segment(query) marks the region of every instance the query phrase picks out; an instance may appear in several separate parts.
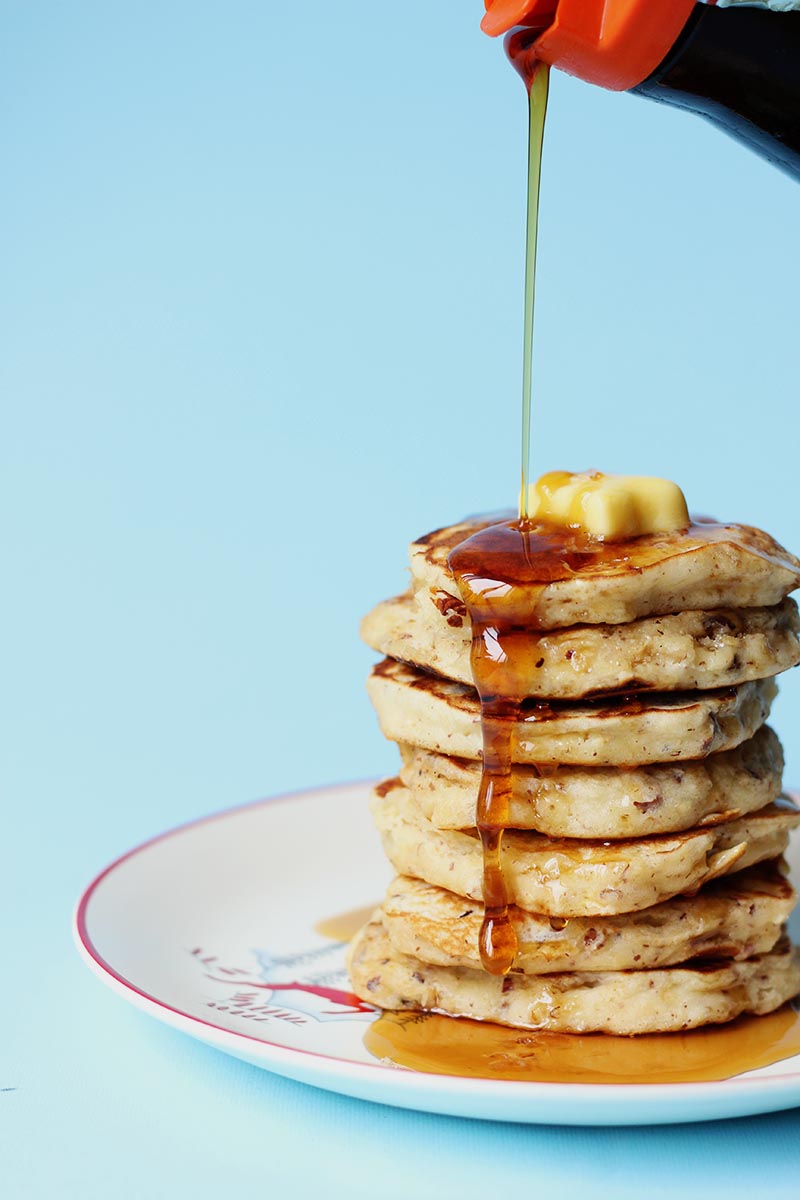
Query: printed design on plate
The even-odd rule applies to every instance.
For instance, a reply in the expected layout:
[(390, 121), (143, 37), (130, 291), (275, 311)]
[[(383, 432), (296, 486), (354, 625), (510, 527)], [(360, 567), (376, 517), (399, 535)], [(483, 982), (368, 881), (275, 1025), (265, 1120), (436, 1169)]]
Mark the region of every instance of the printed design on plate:
[(344, 961), (344, 946), (339, 943), (281, 955), (262, 949), (253, 950), (257, 969), (225, 966), (220, 958), (197, 946), (188, 953), (204, 968), (206, 979), (228, 990), (207, 1003), (208, 1008), (255, 1023), (283, 1022), (298, 1026), (316, 1022), (371, 1019), (377, 1010), (362, 1001), (350, 991)]

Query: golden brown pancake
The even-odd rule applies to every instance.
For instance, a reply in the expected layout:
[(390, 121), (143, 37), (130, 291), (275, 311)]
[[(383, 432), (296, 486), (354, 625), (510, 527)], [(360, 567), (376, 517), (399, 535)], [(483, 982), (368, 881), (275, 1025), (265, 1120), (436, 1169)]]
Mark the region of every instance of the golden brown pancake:
[[(513, 907), (509, 913), (519, 943), (513, 969), (526, 975), (571, 971), (596, 971), (648, 969), (676, 964), (697, 958), (730, 958), (741, 960), (772, 950), (797, 898), (786, 877), (787, 867), (778, 859), (709, 883), (696, 895), (673, 898), (641, 911), (617, 915), (554, 919)], [(379, 913), (393, 950), (435, 965), (481, 968), (478, 947), (483, 905), (406, 875), (393, 879)]]
[[(783, 854), (790, 830), (800, 824), (800, 811), (790, 801), (783, 800), (758, 812), (718, 825), (645, 839), (607, 841), (551, 839), (535, 833), (506, 830), (502, 844), (502, 862), (509, 900), (525, 910), (557, 917), (622, 913), (641, 910), (671, 897), (694, 890), (714, 878)], [(371, 807), (387, 857), (398, 874), (409, 875), (478, 901), (483, 897), (483, 863), (480, 839), (473, 831), (438, 830), (428, 822), (399, 778), (377, 785)]]
[[(514, 762), (558, 765), (623, 766), (697, 758), (734, 747), (753, 735), (766, 719), (778, 687), (768, 678), (713, 692), (663, 693), (569, 704), (525, 702), (512, 734), (512, 755)], [(479, 759), (482, 753), (480, 706), (474, 689), (387, 659), (375, 667), (366, 686), (386, 738), (409, 743), (455, 757)]]
[(538, 975), (509, 974), (503, 978), (470, 968), (434, 966), (395, 951), (380, 921), (374, 919), (357, 934), (348, 951), (349, 975), (355, 993), (366, 1002), (388, 1010), (418, 1010), (489, 1021), (512, 1027), (574, 1033), (602, 1032), (623, 1035), (676, 1031), (730, 1020), (745, 1012), (762, 1014), (774, 1011), (800, 990), (800, 951), (782, 940), (772, 952), (741, 961), (721, 960), (641, 971), (573, 972)]
[[(519, 765), (513, 774), (508, 826), (519, 829), (533, 829), (552, 837), (616, 839), (674, 832), (729, 819), (761, 808), (777, 799), (782, 788), (783, 754), (778, 737), (765, 725), (754, 736), (737, 747), (698, 760), (637, 766), (632, 768), (563, 766), (546, 769)], [(403, 764), (400, 775), (426, 818), (437, 828), (465, 829), (474, 826), (480, 775), (479, 761), (449, 757), (404, 743), (400, 747)]]
[[(513, 635), (515, 657), (525, 665), (525, 691), (531, 697), (572, 700), (608, 692), (714, 689), (772, 676), (800, 663), (800, 619), (794, 600), (786, 599), (772, 608), (728, 608), (645, 618), (622, 625), (584, 625), (542, 633), (523, 631)], [(472, 630), (464, 605), (453, 601), (445, 603), (425, 589), (379, 603), (362, 621), (361, 636), (376, 651), (464, 684), (473, 685), (470, 658)], [(511, 637), (503, 639), (507, 650)]]
[[(578, 572), (545, 586), (532, 613), (531, 628), (558, 629), (578, 624), (622, 624), (645, 616), (724, 607), (763, 607), (777, 604), (800, 584), (800, 562), (766, 533), (748, 526), (698, 521), (687, 530), (646, 536), (622, 543), (598, 545), (596, 563), (583, 562)], [(410, 545), (410, 557), (415, 589), (425, 588), (460, 601), (460, 595), (447, 565), (450, 551), (472, 534), (492, 524), (511, 518), (511, 513), (474, 518), (429, 534)]]

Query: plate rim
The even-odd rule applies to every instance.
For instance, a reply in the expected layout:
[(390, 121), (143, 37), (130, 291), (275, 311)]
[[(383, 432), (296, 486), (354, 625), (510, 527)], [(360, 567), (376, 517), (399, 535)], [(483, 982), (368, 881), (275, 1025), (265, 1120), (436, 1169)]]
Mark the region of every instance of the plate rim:
[(675, 1097), (676, 1091), (694, 1098), (721, 1099), (734, 1084), (739, 1095), (762, 1096), (766, 1091), (777, 1097), (800, 1085), (800, 1070), (753, 1078), (740, 1075), (717, 1081), (606, 1084), (600, 1083), (564, 1083), (517, 1080), (496, 1080), (422, 1071), (376, 1062), (359, 1062), (352, 1059), (283, 1044), (250, 1034), (231, 1030), (187, 1012), (145, 991), (106, 960), (92, 940), (87, 909), (102, 883), (125, 862), (170, 839), (204, 825), (236, 817), (252, 810), (319, 797), (334, 791), (370, 789), (376, 781), (370, 778), (291, 790), (218, 810), (180, 823), (146, 839), (114, 858), (92, 878), (82, 891), (73, 910), (72, 931), (78, 953), (92, 972), (108, 987), (137, 1008), (181, 1032), (242, 1058), (242, 1045), (261, 1047), (260, 1065), (270, 1070), (269, 1060), (288, 1068), (300, 1061), (313, 1061), (316, 1071), (327, 1078), (340, 1078), (343, 1072), (353, 1080), (373, 1081), (392, 1078), (392, 1088), (404, 1093), (423, 1089), (440, 1096), (456, 1086), (462, 1097), (509, 1099), (515, 1095), (532, 1100), (557, 1095), (564, 1100), (606, 1097), (619, 1100), (648, 1097), (653, 1102)]

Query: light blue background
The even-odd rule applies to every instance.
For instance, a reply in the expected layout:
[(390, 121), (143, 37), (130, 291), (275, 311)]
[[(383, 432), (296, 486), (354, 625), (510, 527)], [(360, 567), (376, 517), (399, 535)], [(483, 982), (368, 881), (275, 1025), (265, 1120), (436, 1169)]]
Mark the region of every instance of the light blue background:
[[(798, 1115), (661, 1131), (534, 1130), (403, 1114), (311, 1091), (201, 1049), (130, 1010), (88, 976), (69, 943), (69, 912), (83, 884), (112, 857), (163, 827), (267, 793), (380, 773), (393, 763), (362, 694), (370, 654), (356, 641), (359, 614), (403, 585), (406, 542), (469, 511), (513, 505), (517, 481), (525, 136), (525, 94), (498, 46), (479, 34), (480, 2), (390, 6), (250, 3), (35, 3), (0, 2), (0, 355), (3, 594), (3, 830), (0, 846), (4, 940), (0, 1024), (0, 1168), (0, 1187), (9, 1198), (203, 1196), (279, 1185), (299, 1196), (482, 1196), (492, 1180), (506, 1193), (596, 1196), (744, 1195), (764, 1184), (776, 1198), (796, 1195)], [(553, 80), (545, 151), (536, 356), (535, 466), (667, 474), (682, 483), (694, 509), (763, 526), (796, 550), (800, 545), (797, 501), (797, 186), (694, 117), (560, 77)], [(786, 679), (774, 721), (787, 746), (790, 779), (800, 780), (798, 678)]]

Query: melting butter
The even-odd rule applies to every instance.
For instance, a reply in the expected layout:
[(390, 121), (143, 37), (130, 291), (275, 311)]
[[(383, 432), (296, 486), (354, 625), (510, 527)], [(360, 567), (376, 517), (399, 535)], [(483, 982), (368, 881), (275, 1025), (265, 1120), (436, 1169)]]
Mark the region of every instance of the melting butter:
[(648, 534), (665, 533), (688, 527), (690, 521), (686, 501), (680, 488), (670, 480), (641, 476), (607, 475), (597, 471), (577, 473), (553, 471), (542, 476), (528, 491), (528, 514), (531, 519), (571, 529), (603, 541), (623, 540)]

